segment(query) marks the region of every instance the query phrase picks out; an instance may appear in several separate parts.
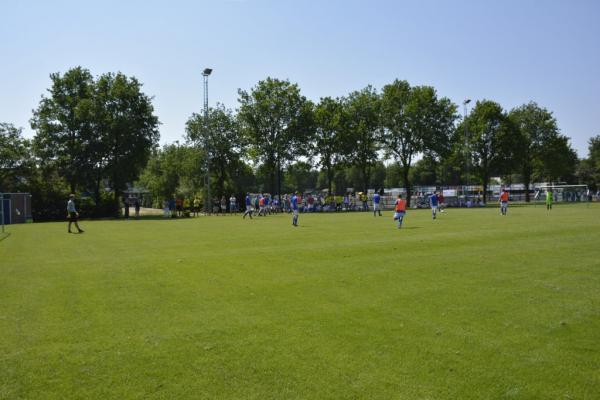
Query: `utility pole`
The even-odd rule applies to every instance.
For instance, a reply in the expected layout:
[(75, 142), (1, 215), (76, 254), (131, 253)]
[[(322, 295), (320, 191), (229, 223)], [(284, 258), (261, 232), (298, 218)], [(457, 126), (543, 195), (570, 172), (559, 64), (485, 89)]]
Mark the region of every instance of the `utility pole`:
[(205, 68), (202, 74), (203, 75), (204, 93), (204, 116), (205, 132), (207, 135), (208, 139), (205, 144), (206, 164), (205, 186), (207, 189), (207, 196), (205, 200), (205, 211), (207, 214), (211, 214), (213, 205), (212, 200), (210, 185), (210, 136), (208, 132), (209, 127), (208, 118), (209, 115), (208, 110), (208, 78), (212, 72), (212, 69), (208, 68)]
[(466, 180), (467, 186), (466, 191), (467, 195), (465, 196), (467, 201), (469, 197), (468, 194), (470, 182), (470, 160), (471, 154), (470, 149), (469, 134), (467, 124), (467, 106), (471, 101), (470, 99), (466, 99), (463, 101), (464, 111), (464, 117), (463, 121), (464, 129), (465, 142), (466, 160)]

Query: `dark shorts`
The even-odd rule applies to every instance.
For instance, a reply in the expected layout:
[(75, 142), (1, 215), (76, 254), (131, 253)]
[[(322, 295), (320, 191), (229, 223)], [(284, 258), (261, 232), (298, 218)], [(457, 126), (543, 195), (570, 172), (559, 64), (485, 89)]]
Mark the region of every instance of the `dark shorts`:
[(68, 215), (68, 219), (71, 221), (77, 221), (78, 217), (76, 212), (69, 212)]

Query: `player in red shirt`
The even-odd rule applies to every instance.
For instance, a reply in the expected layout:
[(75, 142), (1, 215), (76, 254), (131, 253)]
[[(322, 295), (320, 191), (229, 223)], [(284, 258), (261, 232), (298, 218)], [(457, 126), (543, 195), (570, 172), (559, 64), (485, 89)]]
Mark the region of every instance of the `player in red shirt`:
[(398, 220), (398, 229), (400, 229), (402, 225), (403, 219), (406, 213), (406, 200), (402, 199), (402, 195), (400, 193), (395, 203), (395, 209), (394, 220)]
[(508, 206), (509, 196), (508, 192), (503, 188), (502, 192), (500, 193), (500, 197), (499, 201), (500, 203), (501, 215), (507, 215), (507, 210)]

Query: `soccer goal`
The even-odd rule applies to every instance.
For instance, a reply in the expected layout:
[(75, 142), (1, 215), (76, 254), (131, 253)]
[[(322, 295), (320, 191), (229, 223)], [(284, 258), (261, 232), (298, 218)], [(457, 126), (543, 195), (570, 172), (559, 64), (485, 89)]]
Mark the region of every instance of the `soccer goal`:
[(563, 184), (542, 184), (535, 187), (534, 200), (544, 200), (545, 193), (549, 191), (553, 192), (553, 202), (588, 202), (589, 190), (588, 185), (582, 184), (573, 185)]

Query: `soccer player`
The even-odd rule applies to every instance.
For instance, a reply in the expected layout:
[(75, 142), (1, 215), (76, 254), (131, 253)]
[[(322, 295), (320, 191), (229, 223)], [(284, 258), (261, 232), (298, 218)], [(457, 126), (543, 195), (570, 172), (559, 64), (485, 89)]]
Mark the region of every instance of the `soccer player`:
[(69, 199), (67, 205), (67, 219), (69, 220), (68, 227), (68, 233), (72, 233), (71, 230), (71, 226), (74, 222), (76, 228), (77, 228), (79, 233), (84, 233), (84, 231), (79, 227), (78, 222), (79, 213), (76, 211), (75, 202), (74, 203), (75, 196), (74, 194), (70, 194)]
[(374, 196), (373, 197), (373, 210), (374, 218), (378, 212), (379, 216), (382, 216), (380, 208), (380, 196), (378, 192), (375, 192)]
[(293, 215), (292, 223), (294, 226), (298, 226), (299, 206), (298, 208), (298, 192), (297, 192), (292, 195), (290, 202)]
[(252, 201), (249, 193), (248, 192), (245, 198), (246, 211), (245, 212), (243, 215), (243, 218), (244, 220), (247, 214), (252, 220), (253, 207), (252, 206)]
[(499, 198), (500, 205), (501, 215), (507, 215), (507, 210), (508, 206), (509, 196), (508, 192), (503, 188), (501, 193), (500, 194), (500, 200)]
[(237, 213), (237, 201), (233, 193), (230, 197), (229, 200), (229, 210), (231, 214)]
[(552, 208), (553, 198), (553, 194), (552, 190), (548, 190), (547, 188), (546, 193), (546, 204), (547, 210), (551, 210)]
[(265, 200), (263, 195), (261, 194), (258, 201), (259, 209), (258, 216), (262, 216), (265, 215)]
[(440, 213), (444, 213), (445, 203), (445, 199), (443, 193), (443, 191), (440, 191), (438, 195), (438, 199), (439, 207), (438, 205), (439, 211)]
[(436, 219), (436, 217), (439, 201), (436, 190), (434, 191), (432, 195), (429, 197), (429, 201), (432, 212), (432, 218), (435, 219)]
[(395, 209), (394, 220), (398, 221), (397, 226), (399, 230), (402, 226), (403, 219), (405, 215), (406, 211), (406, 200), (402, 199), (402, 195), (400, 193), (395, 203)]

